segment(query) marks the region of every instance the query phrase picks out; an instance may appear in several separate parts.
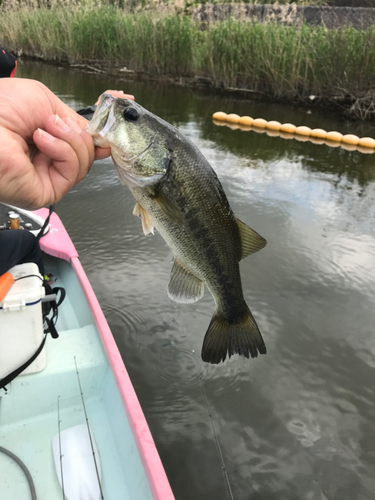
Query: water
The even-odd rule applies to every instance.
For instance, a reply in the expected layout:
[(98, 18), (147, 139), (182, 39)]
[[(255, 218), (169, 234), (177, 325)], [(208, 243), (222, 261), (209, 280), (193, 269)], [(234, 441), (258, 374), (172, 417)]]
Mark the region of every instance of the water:
[[(241, 262), (244, 293), (267, 344), (268, 354), (252, 361), (237, 357), (217, 366), (203, 364), (200, 359), (201, 344), (214, 308), (209, 292), (196, 304), (182, 305), (171, 302), (166, 293), (172, 255), (159, 235), (143, 237), (140, 220), (132, 215), (134, 201), (127, 188), (120, 185), (110, 159), (96, 163), (85, 180), (60, 201), (56, 208), (71, 236), (113, 332), (150, 427), (177, 500), (226, 500), (230, 498), (212, 430), (212, 422), (219, 440), (234, 500), (367, 500), (375, 497), (375, 383), (375, 316), (374, 312), (375, 254), (374, 222), (375, 202), (375, 156), (365, 154), (215, 126), (211, 120), (212, 113), (219, 110), (355, 134), (375, 136), (374, 125), (349, 122), (326, 113), (251, 102), (155, 83), (122, 80), (29, 63), (20, 66), (19, 76), (40, 79), (75, 109), (94, 103), (99, 94), (110, 87), (134, 94), (138, 102), (178, 127), (198, 145), (220, 177), (234, 212), (269, 241), (265, 249)], [(203, 383), (212, 416), (211, 423), (202, 388)]]

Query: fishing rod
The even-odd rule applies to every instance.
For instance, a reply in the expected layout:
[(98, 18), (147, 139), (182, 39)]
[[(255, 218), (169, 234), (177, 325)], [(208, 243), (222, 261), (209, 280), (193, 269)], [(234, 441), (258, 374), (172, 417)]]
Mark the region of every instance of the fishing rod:
[(91, 433), (89, 425), (88, 417), (82, 389), (80, 378), (77, 365), (76, 358), (75, 356), (74, 358), (75, 366), (80, 393), (83, 407), (85, 416), (86, 423), (90, 441), (90, 444), (93, 456), (95, 467), (98, 483), (100, 490), (101, 499), (104, 500), (104, 498), (103, 494), (102, 487), (99, 475), (99, 471), (95, 452)]
[(57, 399), (58, 411), (58, 427), (59, 445), (60, 465), (61, 482), (62, 492), (63, 497), (62, 495), (63, 500), (65, 500), (64, 479), (63, 474), (62, 459), (63, 457), (61, 445), (61, 428), (60, 423), (61, 425), (60, 412), (60, 397), (59, 395)]
[(82, 405), (86, 423), (74, 426), (66, 429), (62, 431), (62, 422), (60, 406), (60, 394), (57, 399), (58, 430), (58, 434), (53, 438), (52, 443), (56, 471), (62, 491), (62, 500), (67, 498), (77, 500), (91, 500), (104, 499), (100, 476), (100, 459), (94, 439), (90, 429), (88, 416), (79, 372), (77, 364), (76, 357), (74, 357), (75, 368)]

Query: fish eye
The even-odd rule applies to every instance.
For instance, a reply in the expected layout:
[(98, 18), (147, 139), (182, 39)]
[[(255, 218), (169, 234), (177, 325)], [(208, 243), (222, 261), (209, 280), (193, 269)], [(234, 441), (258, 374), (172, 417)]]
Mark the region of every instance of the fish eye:
[(131, 107), (127, 108), (126, 108), (123, 113), (124, 119), (128, 121), (135, 121), (139, 118), (139, 114), (137, 110), (135, 108)]

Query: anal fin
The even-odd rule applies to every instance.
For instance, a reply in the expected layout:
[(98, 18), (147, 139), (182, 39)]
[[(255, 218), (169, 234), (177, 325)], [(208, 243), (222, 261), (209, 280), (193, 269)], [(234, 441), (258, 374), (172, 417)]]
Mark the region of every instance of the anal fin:
[(142, 228), (145, 236), (146, 235), (150, 233), (154, 234), (154, 227), (149, 216), (148, 212), (137, 202), (133, 210), (133, 215), (140, 217), (142, 221)]
[(180, 264), (176, 258), (173, 259), (173, 264), (169, 283), (167, 287), (168, 296), (173, 300), (179, 303), (193, 303), (200, 299), (204, 293), (204, 283)]

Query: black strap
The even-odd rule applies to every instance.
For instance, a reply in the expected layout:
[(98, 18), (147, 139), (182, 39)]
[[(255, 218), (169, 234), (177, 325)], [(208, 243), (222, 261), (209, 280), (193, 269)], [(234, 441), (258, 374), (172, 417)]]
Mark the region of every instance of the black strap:
[[(55, 327), (58, 317), (58, 308), (64, 300), (66, 295), (65, 289), (61, 287), (57, 287), (51, 288), (47, 283), (46, 288), (48, 292), (47, 296), (50, 294), (55, 294), (57, 295), (60, 291), (60, 298), (53, 301), (49, 302), (49, 307), (48, 311), (49, 312), (45, 311), (44, 318), (44, 322), (45, 324), (44, 329), (44, 333), (51, 333), (52, 338), (58, 338), (58, 334)], [(51, 310), (53, 311), (51, 317), (47, 317)]]
[(60, 298), (57, 302), (56, 300), (56, 307), (59, 307), (64, 300), (66, 295), (66, 292), (64, 288), (60, 287), (54, 287), (53, 289), (52, 287), (52, 292), (56, 294), (57, 295), (59, 291), (60, 293)]
[(55, 327), (55, 324), (53, 320), (54, 316), (51, 318), (47, 318), (47, 317), (44, 319), (45, 323), (44, 332), (45, 334), (50, 333), (53, 339), (54, 338), (55, 339), (59, 337), (58, 333)]
[(47, 334), (45, 334), (44, 338), (38, 349), (32, 357), (27, 360), (24, 364), (12, 372), (4, 378), (0, 380), (0, 389), (4, 388), (5, 391), (7, 391), (6, 386), (19, 375), (38, 357), (42, 350), (45, 344), (47, 338)]
[(52, 213), (54, 210), (54, 206), (52, 203), (49, 208), (49, 213), (47, 217), (44, 222), (44, 223), (36, 237), (39, 242), (40, 238), (44, 236), (44, 232), (49, 223), (50, 218)]

